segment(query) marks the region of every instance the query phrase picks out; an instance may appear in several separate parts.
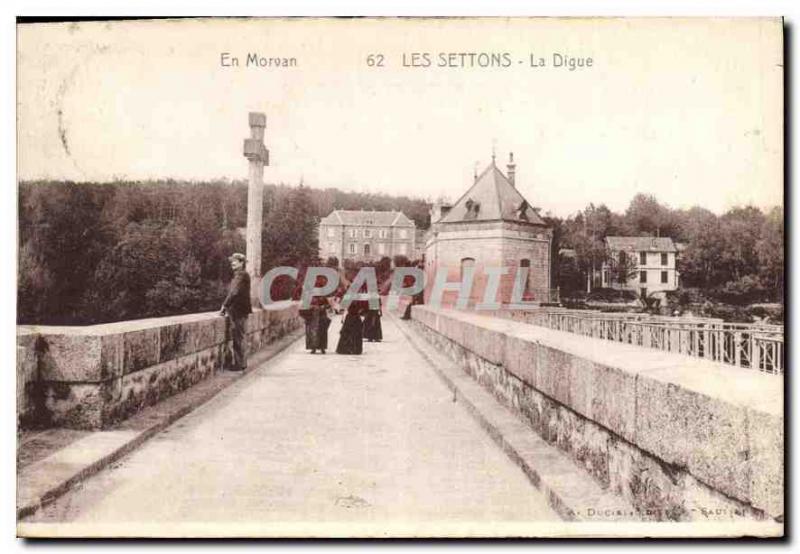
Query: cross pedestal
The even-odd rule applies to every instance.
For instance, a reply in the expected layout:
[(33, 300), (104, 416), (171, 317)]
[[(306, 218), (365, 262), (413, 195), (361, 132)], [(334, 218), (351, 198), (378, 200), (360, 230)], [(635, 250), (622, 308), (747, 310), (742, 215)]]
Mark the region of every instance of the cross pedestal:
[(249, 160), (249, 179), (247, 209), (246, 250), (247, 263), (246, 267), (251, 279), (251, 299), (254, 307), (261, 307), (260, 293), (261, 269), (263, 214), (263, 170), (265, 165), (269, 165), (269, 153), (263, 142), (266, 123), (266, 115), (258, 112), (249, 112), (250, 137), (244, 140), (244, 156)]

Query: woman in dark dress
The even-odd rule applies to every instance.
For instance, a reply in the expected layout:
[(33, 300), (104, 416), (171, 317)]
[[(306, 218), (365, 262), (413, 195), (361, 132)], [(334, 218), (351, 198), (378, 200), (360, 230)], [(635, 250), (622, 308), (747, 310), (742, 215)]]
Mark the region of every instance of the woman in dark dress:
[(328, 316), (329, 303), (327, 299), (323, 297), (313, 298), (311, 307), (307, 310), (301, 310), (300, 315), (304, 318), (305, 322), (306, 349), (311, 350), (311, 354), (315, 354), (318, 348), (324, 355), (327, 348), (327, 332), (331, 321)]
[(336, 350), (337, 354), (362, 354), (363, 347), (362, 340), (362, 321), (360, 316), (361, 308), (358, 302), (351, 302), (348, 308), (340, 333), (340, 338)]
[(364, 338), (370, 342), (381, 341), (382, 339), (382, 329), (380, 319), (382, 315), (382, 308), (380, 298), (378, 298), (378, 309), (369, 309), (368, 305), (365, 313), (363, 325), (364, 330), (363, 331)]

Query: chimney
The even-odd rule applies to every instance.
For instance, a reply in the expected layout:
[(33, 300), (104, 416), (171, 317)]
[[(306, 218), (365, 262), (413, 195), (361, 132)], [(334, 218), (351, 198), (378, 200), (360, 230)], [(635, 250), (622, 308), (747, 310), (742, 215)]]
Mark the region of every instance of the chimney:
[(515, 187), (515, 182), (516, 164), (514, 163), (513, 152), (510, 152), (509, 158), (509, 162), (507, 166), (507, 176), (509, 181), (511, 185)]

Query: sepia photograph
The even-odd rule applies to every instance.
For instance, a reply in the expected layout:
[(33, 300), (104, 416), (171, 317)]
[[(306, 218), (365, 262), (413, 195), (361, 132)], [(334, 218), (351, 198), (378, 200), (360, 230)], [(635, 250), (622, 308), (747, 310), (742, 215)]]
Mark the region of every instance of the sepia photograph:
[(16, 18), (16, 533), (23, 538), (777, 538), (785, 536), (785, 384), (784, 59), (786, 27), (781, 17), (198, 17), (58, 20)]

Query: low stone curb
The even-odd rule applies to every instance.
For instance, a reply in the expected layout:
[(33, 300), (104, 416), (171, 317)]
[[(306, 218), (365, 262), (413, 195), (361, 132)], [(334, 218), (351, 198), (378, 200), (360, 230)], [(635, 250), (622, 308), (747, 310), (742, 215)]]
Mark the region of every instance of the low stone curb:
[(545, 494), (549, 504), (559, 516), (568, 521), (588, 521), (597, 522), (620, 521), (639, 521), (643, 519), (632, 505), (621, 497), (604, 489), (589, 475), (566, 455), (542, 439), (524, 422), (504, 406), (460, 368), (418, 335), (408, 321), (401, 321), (395, 314), (391, 314), (401, 331), (411, 344), (429, 363), (457, 399), (461, 401), (472, 416), (515, 464), (520, 467), (533, 485)]
[(21, 469), (17, 481), (17, 521), (29, 517), (67, 492), (76, 485), (132, 451), (149, 439), (211, 399), (233, 383), (258, 371), (255, 367), (276, 356), (300, 338), (304, 332), (302, 328), (286, 335), (248, 358), (248, 365), (255, 369), (241, 373), (229, 372), (219, 372), (202, 382), (142, 411), (109, 430), (93, 432), (46, 457)]

